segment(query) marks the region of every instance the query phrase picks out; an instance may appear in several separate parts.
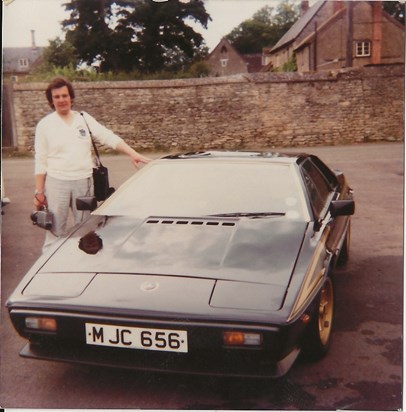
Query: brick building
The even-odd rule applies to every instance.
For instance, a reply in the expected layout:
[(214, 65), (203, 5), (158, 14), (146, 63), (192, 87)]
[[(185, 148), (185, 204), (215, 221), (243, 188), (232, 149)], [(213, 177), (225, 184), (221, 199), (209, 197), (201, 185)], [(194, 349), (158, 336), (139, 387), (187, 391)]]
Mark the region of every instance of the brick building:
[(30, 47), (7, 47), (3, 48), (3, 75), (6, 80), (11, 78), (12, 80), (17, 81), (21, 78), (22, 79), (27, 75), (31, 73), (34, 68), (39, 64), (43, 48), (36, 45), (35, 38), (35, 34), (34, 30), (31, 30), (32, 43)]
[(279, 69), (295, 55), (298, 72), (305, 72), (338, 69), (345, 67), (358, 67), (373, 64), (388, 64), (404, 62), (404, 26), (384, 11), (380, 1), (319, 1), (309, 8), (308, 1), (302, 1), (301, 5), (302, 13), (301, 17), (272, 49), (264, 49), (264, 59), (269, 69)]
[(242, 57), (226, 38), (222, 38), (218, 44), (208, 56), (207, 61), (211, 68), (210, 75), (214, 77), (224, 76), (238, 74), (248, 73), (248, 69), (246, 63)]

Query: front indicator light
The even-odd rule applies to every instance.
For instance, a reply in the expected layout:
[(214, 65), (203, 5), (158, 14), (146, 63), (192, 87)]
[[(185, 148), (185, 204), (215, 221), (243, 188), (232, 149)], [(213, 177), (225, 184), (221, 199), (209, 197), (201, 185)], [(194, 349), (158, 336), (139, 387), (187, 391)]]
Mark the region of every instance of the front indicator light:
[(303, 314), (300, 319), (302, 322), (302, 323), (306, 325), (306, 324), (310, 323), (311, 319), (310, 315), (306, 314)]
[(262, 341), (262, 334), (256, 333), (234, 332), (223, 332), (223, 341), (224, 345), (229, 346), (257, 346), (261, 345)]
[(46, 331), (56, 332), (57, 328), (57, 324), (56, 319), (52, 318), (40, 317), (28, 317), (26, 318), (25, 319), (25, 326), (30, 329)]

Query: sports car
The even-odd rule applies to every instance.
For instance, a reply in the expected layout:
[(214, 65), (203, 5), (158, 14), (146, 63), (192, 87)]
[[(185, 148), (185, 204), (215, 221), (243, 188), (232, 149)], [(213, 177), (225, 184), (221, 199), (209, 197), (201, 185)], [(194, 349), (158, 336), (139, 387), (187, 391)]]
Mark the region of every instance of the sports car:
[(53, 245), (31, 268), (6, 303), (14, 327), (28, 342), (19, 354), (29, 358), (154, 371), (246, 377), (278, 377), (288, 372), (300, 352), (310, 359), (319, 359), (327, 353), (331, 341), (334, 315), (334, 267), (348, 261), (350, 241), (350, 219), (355, 209), (353, 193), (343, 173), (329, 168), (315, 155), (250, 152), (204, 151), (166, 156), (145, 166), (131, 177), (98, 208), (94, 197), (78, 199), (77, 206), (83, 210), (92, 210), (90, 217)]

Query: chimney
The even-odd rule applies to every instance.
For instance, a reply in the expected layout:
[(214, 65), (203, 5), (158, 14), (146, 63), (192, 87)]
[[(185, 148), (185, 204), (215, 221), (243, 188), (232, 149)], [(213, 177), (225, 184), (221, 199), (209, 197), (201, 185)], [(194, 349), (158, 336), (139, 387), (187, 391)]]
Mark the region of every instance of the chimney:
[(346, 50), (346, 66), (344, 67), (352, 67), (353, 65), (353, 38), (354, 34), (353, 13), (353, 8), (354, 4), (352, 1), (348, 1), (347, 4), (347, 10), (346, 10), (348, 29), (347, 35)]
[(31, 44), (32, 49), (36, 49), (37, 47), (35, 41), (35, 30), (31, 30), (31, 34), (32, 46)]
[(372, 58), (371, 60), (372, 64), (380, 64), (381, 62), (382, 33), (382, 6), (381, 1), (374, 1), (372, 5), (373, 9), (373, 22), (372, 45)]
[(300, 6), (300, 16), (303, 16), (309, 8), (309, 1), (307, 0), (302, 0)]

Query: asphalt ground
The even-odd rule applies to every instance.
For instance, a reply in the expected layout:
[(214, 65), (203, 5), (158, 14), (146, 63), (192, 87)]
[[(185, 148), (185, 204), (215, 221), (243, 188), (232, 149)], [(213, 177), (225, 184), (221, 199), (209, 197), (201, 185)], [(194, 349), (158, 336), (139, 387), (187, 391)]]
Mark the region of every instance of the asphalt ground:
[[(345, 172), (355, 192), (356, 213), (353, 217), (350, 263), (335, 274), (337, 298), (335, 328), (331, 349), (326, 358), (314, 364), (299, 360), (285, 377), (275, 380), (233, 379), (157, 374), (82, 367), (59, 363), (24, 359), (17, 355), (26, 342), (13, 330), (4, 304), (7, 298), (25, 273), (39, 256), (45, 232), (30, 223), (34, 185), (32, 159), (4, 158), (2, 165), (6, 194), (11, 200), (2, 217), (1, 295), (2, 299), (0, 342), (0, 406), (4, 408), (67, 409), (123, 408), (136, 409), (169, 409), (336, 410), (398, 410), (403, 408), (402, 388), (403, 384), (403, 256), (404, 146), (399, 143), (388, 143), (299, 149), (317, 154), (328, 164)], [(109, 167), (112, 183), (117, 187), (135, 171), (127, 159), (120, 156), (103, 156), (104, 164)]]

